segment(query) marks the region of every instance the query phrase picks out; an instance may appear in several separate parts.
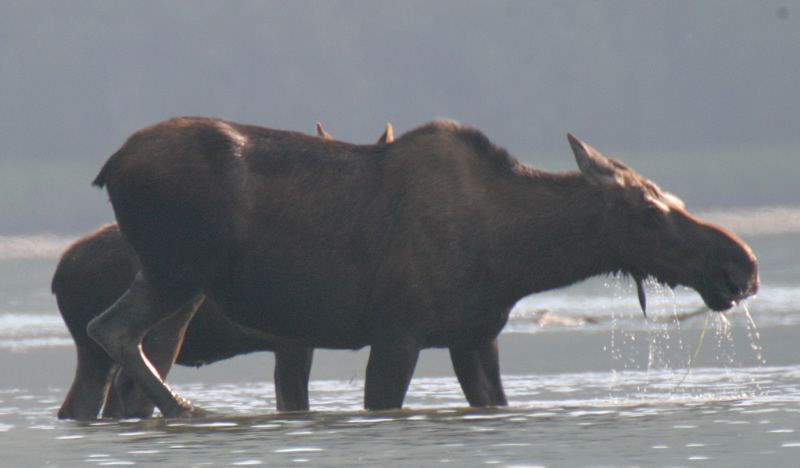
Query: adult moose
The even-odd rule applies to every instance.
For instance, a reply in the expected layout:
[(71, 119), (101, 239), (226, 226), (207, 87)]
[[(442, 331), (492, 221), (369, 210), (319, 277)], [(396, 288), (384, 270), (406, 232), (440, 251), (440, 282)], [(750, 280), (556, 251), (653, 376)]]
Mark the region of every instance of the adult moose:
[(106, 162), (93, 184), (106, 187), (120, 227), (144, 265), (128, 290), (110, 309), (89, 324), (88, 333), (139, 382), (167, 417), (191, 416), (201, 411), (171, 392), (143, 358), (138, 348), (149, 327), (183, 307), (196, 307), (206, 296), (221, 304), (232, 319), (248, 327), (295, 340), (308, 346), (343, 349), (371, 346), (366, 374), (365, 407), (371, 409), (401, 408), (420, 350), (427, 347), (448, 347), (458, 379), (470, 404), (505, 404), (498, 363), (497, 337), (515, 301), (529, 294), (571, 284), (591, 276), (614, 272), (631, 275), (639, 283), (649, 275), (670, 286), (682, 284), (695, 289), (711, 309), (722, 312), (758, 290), (757, 261), (749, 248), (731, 233), (691, 218), (681, 202), (623, 164), (568, 136), (581, 172), (553, 174), (526, 167), (475, 130), (450, 121), (436, 121), (402, 135), (391, 145), (359, 146), (209, 118), (176, 118), (137, 132)]
[[(96, 342), (88, 336), (86, 329), (88, 323), (114, 303), (129, 287), (138, 269), (136, 261), (127, 247), (118, 225), (108, 225), (77, 241), (64, 252), (56, 268), (51, 285), (62, 317), (75, 343), (77, 351), (76, 373), (69, 391), (58, 413), (60, 419), (92, 420), (96, 418), (101, 408), (103, 418), (149, 417), (152, 413), (154, 405)], [(275, 365), (274, 375), (276, 402), (278, 411), (303, 411), (309, 409), (308, 384), (313, 349), (295, 346), (282, 340), (244, 328), (228, 319), (211, 300), (205, 300), (187, 327), (187, 317), (180, 314), (161, 323), (147, 334), (143, 346), (146, 355), (165, 379), (173, 363), (187, 366), (200, 366), (242, 354), (258, 351), (275, 351)], [(393, 128), (389, 123), (376, 144), (393, 143)], [(317, 122), (316, 136), (332, 140), (332, 136)]]

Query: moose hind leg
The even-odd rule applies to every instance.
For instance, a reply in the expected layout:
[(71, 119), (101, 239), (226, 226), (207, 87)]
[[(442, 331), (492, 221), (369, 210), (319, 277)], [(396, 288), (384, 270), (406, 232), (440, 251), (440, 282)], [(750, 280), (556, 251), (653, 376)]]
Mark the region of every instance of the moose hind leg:
[[(148, 332), (143, 341), (144, 354), (156, 370), (163, 381), (167, 376), (178, 355), (186, 330), (198, 307), (190, 301), (182, 306), (177, 313), (159, 323)], [(155, 405), (129, 373), (123, 369), (117, 374), (111, 389), (116, 400), (112, 399), (110, 394), (109, 400), (117, 402), (116, 406), (108, 404), (103, 412), (104, 418), (147, 418), (151, 416)]]
[(175, 288), (161, 288), (162, 292), (158, 293), (141, 271), (136, 277), (128, 290), (105, 312), (91, 321), (87, 328), (88, 333), (137, 382), (145, 393), (159, 408), (166, 417), (183, 417), (198, 414), (191, 403), (174, 394), (163, 381), (157, 371), (144, 354), (142, 350), (142, 342), (149, 329), (159, 322), (176, 313), (180, 307), (186, 305), (196, 310), (204, 298), (203, 294)]
[(387, 339), (376, 340), (371, 346), (366, 373), (364, 407), (368, 410), (384, 410), (401, 408), (417, 362), (421, 346), (414, 340), (409, 337), (392, 337)]
[(450, 348), (450, 354), (455, 372), (464, 393), (470, 406), (477, 407), (508, 406), (507, 400), (503, 388), (500, 375), (498, 342), (496, 338), (489, 341), (483, 342), (475, 346)]

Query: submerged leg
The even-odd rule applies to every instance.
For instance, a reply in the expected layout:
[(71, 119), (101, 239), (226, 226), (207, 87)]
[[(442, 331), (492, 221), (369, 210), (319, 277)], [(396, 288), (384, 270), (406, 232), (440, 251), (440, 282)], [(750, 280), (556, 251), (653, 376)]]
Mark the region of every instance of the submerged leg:
[(456, 375), (469, 404), (474, 407), (508, 406), (507, 400), (504, 393), (500, 375), (498, 343), (496, 338), (476, 346), (456, 348), (450, 348), (451, 358)]
[[(159, 323), (147, 333), (144, 339), (143, 348), (145, 356), (155, 368), (162, 380), (166, 378), (180, 350), (187, 327), (194, 316), (198, 306), (192, 302), (185, 304), (171, 317)], [(119, 405), (108, 404), (103, 413), (104, 418), (147, 418), (151, 416), (155, 405), (136, 382), (131, 374), (122, 369), (117, 375), (112, 386), (112, 392), (117, 399)], [(108, 401), (112, 401), (111, 394)]]
[(290, 347), (275, 350), (275, 366), (274, 375), (277, 411), (309, 411), (308, 383), (313, 355), (313, 348)]
[(371, 346), (366, 373), (364, 407), (368, 410), (382, 410), (402, 408), (403, 402), (417, 362), (420, 350), (419, 344), (409, 337), (399, 336), (375, 341)]
[(142, 343), (145, 335), (154, 325), (176, 313), (180, 307), (187, 306), (196, 310), (204, 298), (204, 294), (194, 291), (190, 292), (173, 288), (164, 288), (159, 294), (141, 271), (136, 277), (127, 292), (105, 312), (90, 322), (87, 329), (89, 335), (103, 347), (109, 355), (135, 379), (145, 393), (159, 408), (166, 417), (181, 417), (190, 416), (196, 413), (191, 403), (174, 394), (164, 383), (157, 371), (142, 352)]

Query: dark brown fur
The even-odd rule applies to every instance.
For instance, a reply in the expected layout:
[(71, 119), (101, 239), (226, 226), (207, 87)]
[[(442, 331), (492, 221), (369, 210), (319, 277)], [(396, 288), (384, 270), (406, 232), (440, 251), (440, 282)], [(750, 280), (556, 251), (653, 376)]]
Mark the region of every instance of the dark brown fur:
[[(63, 319), (74, 340), (77, 351), (77, 369), (72, 385), (58, 413), (60, 419), (94, 420), (102, 407), (104, 418), (149, 417), (155, 405), (140, 393), (102, 348), (87, 335), (86, 325), (115, 302), (129, 288), (138, 268), (116, 224), (109, 225), (78, 241), (64, 252), (54, 274), (51, 287)], [(246, 353), (281, 349), (276, 354), (275, 378), (277, 407), (282, 411), (300, 411), (309, 409), (307, 387), (312, 355), (312, 349), (296, 348), (235, 324), (217, 309), (212, 299), (203, 303), (187, 328), (184, 317), (179, 316), (161, 323), (147, 334), (144, 344), (145, 353), (165, 379), (173, 362), (186, 366), (200, 366)], [(175, 356), (185, 332), (180, 352)]]
[[(103, 349), (88, 336), (86, 329), (88, 323), (114, 303), (129, 287), (139, 269), (116, 224), (105, 227), (73, 244), (62, 256), (54, 274), (52, 286), (62, 317), (76, 344), (77, 358), (76, 374), (70, 389), (58, 413), (60, 419), (92, 420), (96, 418), (101, 408), (103, 418), (149, 417), (155, 406), (113, 361)], [(277, 410), (282, 411), (303, 411), (309, 409), (308, 384), (313, 349), (290, 346), (278, 340), (237, 325), (220, 312), (212, 300), (206, 300), (188, 325), (188, 318), (180, 314), (151, 330), (145, 339), (144, 348), (149, 359), (154, 364), (162, 378), (166, 378), (173, 362), (187, 366), (200, 366), (254, 351), (275, 351), (276, 362), (274, 375)], [(376, 144), (387, 144), (393, 142), (392, 126), (388, 124)], [(330, 140), (335, 139), (317, 122), (315, 130), (317, 136)]]
[(449, 347), (457, 376), (471, 404), (504, 404), (495, 342), (515, 301), (529, 294), (571, 284), (591, 276), (620, 272), (640, 280), (649, 275), (669, 285), (683, 284), (697, 290), (711, 309), (724, 310), (758, 290), (757, 262), (749, 248), (732, 234), (690, 217), (681, 202), (623, 165), (569, 136), (581, 173), (551, 174), (521, 164), (477, 131), (452, 122), (437, 121), (403, 135), (390, 145), (359, 146), (215, 119), (177, 118), (137, 132), (104, 166), (94, 183), (107, 188), (120, 228), (141, 259), (143, 271), (114, 306), (89, 324), (89, 332), (142, 386), (166, 416), (196, 415), (196, 409), (175, 395), (148, 368), (136, 348), (149, 327), (181, 307), (195, 307), (208, 295), (240, 324), (316, 347), (349, 349), (372, 346), (366, 374), (365, 405), (368, 409), (400, 408), (421, 348)]

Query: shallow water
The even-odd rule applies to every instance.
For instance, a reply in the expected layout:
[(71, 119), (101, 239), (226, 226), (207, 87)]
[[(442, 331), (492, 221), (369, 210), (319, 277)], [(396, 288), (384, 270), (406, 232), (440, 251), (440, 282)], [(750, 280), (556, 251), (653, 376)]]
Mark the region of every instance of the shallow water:
[(176, 368), (168, 378), (176, 391), (215, 414), (199, 420), (103, 421), (91, 424), (56, 420), (56, 412), (71, 382), (75, 361), (74, 348), (48, 289), (59, 252), (74, 239), (45, 236), (0, 238), (0, 456), (6, 464), (40, 466), (163, 464), (189, 466), (307, 464), (317, 466), (396, 464), (411, 466), (449, 465), (546, 466), (789, 466), (800, 456), (800, 346), (796, 345), (800, 327), (800, 232), (774, 228), (747, 238), (759, 258), (763, 285), (759, 295), (747, 302), (752, 322), (742, 306), (725, 315), (705, 313), (695, 292), (648, 285), (648, 319), (639, 311), (634, 284), (622, 278), (597, 278), (577, 286), (526, 298), (518, 304), (501, 339), (501, 364), (510, 407), (483, 411), (468, 409), (444, 350), (423, 351), (403, 412), (363, 412), (361, 408), (366, 352), (323, 351), (316, 353), (310, 390), (312, 413), (276, 414), (271, 377), (272, 356), (266, 353), (240, 357), (201, 369)]
[(451, 378), (416, 379), (406, 401), (411, 410), (373, 413), (360, 412), (361, 382), (317, 381), (311, 386), (317, 412), (285, 415), (272, 413), (271, 384), (245, 383), (208, 386), (199, 383), (177, 386), (177, 390), (220, 415), (199, 420), (159, 420), (83, 423), (56, 421), (53, 416), (61, 395), (57, 390), (35, 394), (7, 392), (0, 394), (4, 459), (27, 464), (53, 463), (64, 466), (80, 464), (111, 465), (168, 463), (188, 466), (304, 463), (327, 466), (385, 463), (415, 465), (452, 464), (513, 466), (648, 465), (692, 465), (704, 460), (714, 466), (738, 466), (791, 463), (800, 453), (800, 372), (797, 368), (695, 369), (681, 390), (672, 394), (676, 372), (605, 372), (540, 376), (505, 376), (511, 406), (505, 409), (475, 411), (464, 407), (457, 383)]

